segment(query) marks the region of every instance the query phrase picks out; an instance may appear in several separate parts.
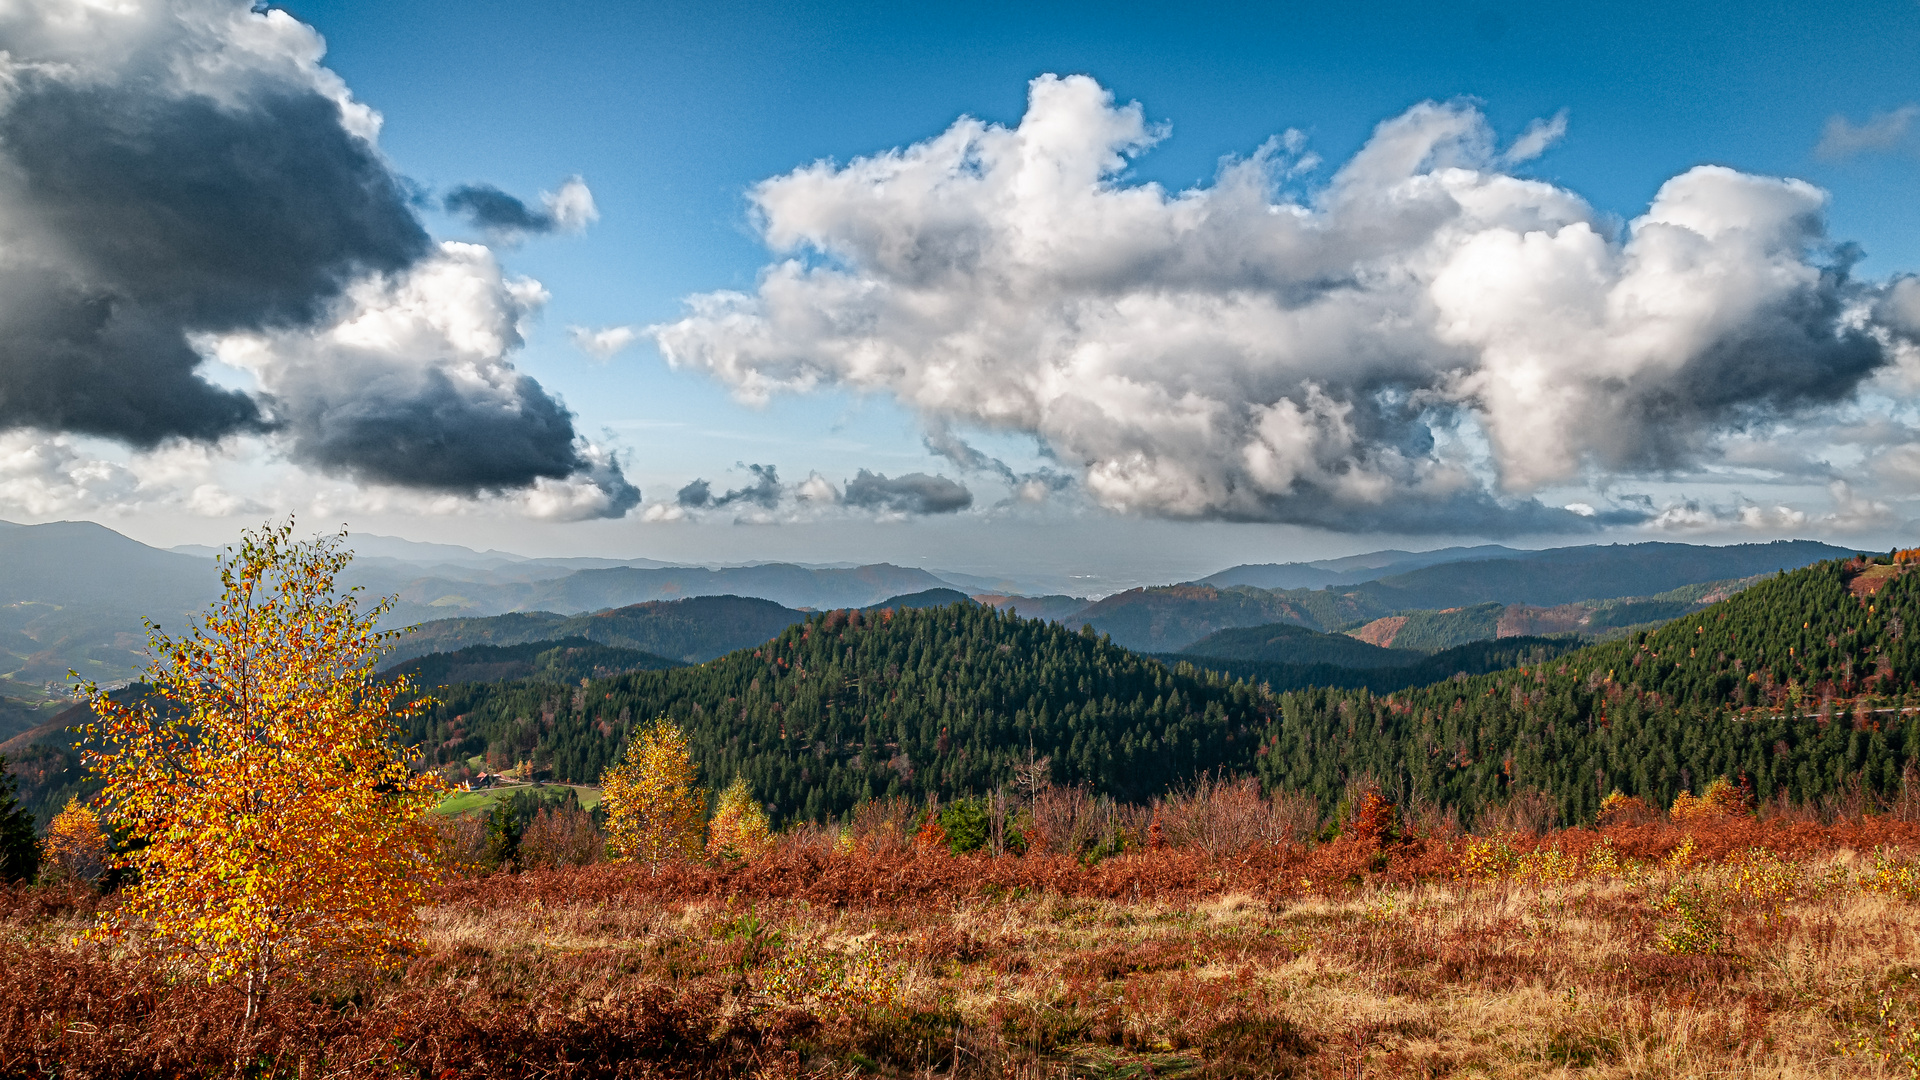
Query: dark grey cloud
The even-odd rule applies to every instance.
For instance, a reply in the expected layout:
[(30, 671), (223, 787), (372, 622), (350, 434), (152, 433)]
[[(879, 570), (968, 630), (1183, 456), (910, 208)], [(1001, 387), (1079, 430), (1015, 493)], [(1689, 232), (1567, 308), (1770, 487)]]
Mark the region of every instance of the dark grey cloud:
[(392, 394), (358, 393), (335, 400), (313, 391), (285, 403), (277, 415), (292, 435), (296, 456), (321, 468), (368, 481), (473, 495), (523, 486), (531, 477), (566, 478), (582, 466), (568, 412), (526, 375), (513, 379), (506, 399), (478, 405), (439, 369), (420, 371), (415, 385), (396, 386)]
[[(599, 504), (629, 508), (637, 499), (614, 458), (578, 438), (568, 410), (506, 359), (520, 344), (514, 321), (538, 303), (487, 259), (468, 258), (455, 269), (482, 281), (500, 327), (485, 357), (441, 331), (436, 341), (420, 334), (382, 356), (325, 339), (329, 328), (447, 261), (416, 216), (417, 191), (391, 170), (371, 138), (378, 121), (351, 102), (332, 75), (311, 61), (319, 38), (287, 17), (216, 0), (181, 0), (112, 42), (80, 30), (50, 5), (29, 3), (0, 14), (0, 49), (13, 60), (0, 110), (0, 425), (102, 436), (143, 450), (173, 437), (207, 442), (238, 433), (280, 432), (296, 462), (362, 480), (464, 494), (518, 489), (578, 475), (600, 489)], [(207, 341), (256, 338), (258, 394), (215, 386), (197, 373)], [(576, 178), (527, 215), (534, 226), (565, 229), (592, 219), (591, 195)], [(454, 306), (475, 290), (421, 287), (412, 299)]]
[(756, 478), (754, 483), (742, 488), (732, 489), (717, 497), (712, 495), (710, 482), (698, 478), (680, 489), (676, 496), (678, 505), (689, 508), (718, 508), (738, 504), (748, 504), (770, 510), (778, 507), (785, 490), (777, 475), (777, 467), (773, 465), (753, 464), (744, 466)]
[(847, 505), (878, 511), (922, 515), (953, 513), (973, 505), (973, 495), (965, 486), (947, 478), (918, 472), (892, 477), (862, 469), (845, 487), (844, 500)]
[(676, 501), (679, 506), (691, 508), (700, 508), (709, 505), (712, 500), (710, 484), (703, 479), (695, 479), (684, 486), (677, 492)]
[(476, 184), (457, 187), (446, 196), (443, 205), (449, 213), (464, 217), (477, 227), (492, 233), (520, 234), (525, 233), (549, 233), (559, 227), (552, 213), (531, 210), (521, 200), (491, 185)]
[(267, 95), (234, 110), (197, 98), (175, 99), (110, 88), (72, 88), (30, 72), (0, 117), (0, 152), (16, 175), (4, 194), (9, 237), (0, 250), (0, 423), (81, 432), (148, 447), (167, 437), (206, 439), (263, 426), (258, 408), (247, 396), (212, 386), (194, 373), (201, 357), (188, 343), (188, 334), (311, 323), (360, 275), (404, 269), (426, 253), (430, 243), (376, 150), (342, 128), (337, 104), (313, 92)]
[(456, 187), (443, 199), (443, 207), (448, 213), (463, 217), (497, 241), (513, 243), (527, 236), (582, 228), (597, 216), (590, 194), (582, 181), (577, 177), (568, 180), (557, 192), (545, 195), (542, 209), (536, 210), (518, 198), (490, 184), (469, 184)]

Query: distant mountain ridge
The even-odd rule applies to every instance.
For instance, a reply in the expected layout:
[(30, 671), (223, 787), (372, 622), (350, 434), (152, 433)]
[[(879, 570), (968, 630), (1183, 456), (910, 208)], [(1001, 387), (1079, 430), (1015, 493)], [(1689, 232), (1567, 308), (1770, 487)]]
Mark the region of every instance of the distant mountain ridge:
[(639, 650), (595, 643), (582, 637), (505, 646), (477, 645), (450, 652), (435, 653), (394, 664), (383, 670), (382, 675), (389, 678), (401, 673), (412, 675), (416, 685), (426, 689), (465, 682), (495, 682), (519, 679), (541, 679), (563, 685), (574, 685), (582, 679), (606, 678), (632, 671), (661, 670), (682, 666), (682, 662)]
[[(1294, 566), (1349, 578), (1377, 574), (1356, 584), (1279, 590), (1203, 583), (1131, 590), (1091, 602), (1064, 595), (1012, 596), (1000, 580), (890, 565), (809, 567), (784, 562), (716, 568), (664, 566), (644, 559), (542, 559), (375, 536), (349, 536), (358, 555), (341, 579), (373, 596), (397, 596), (387, 627), (520, 612), (516, 625), (471, 630), (515, 640), (462, 640), (456, 645), (518, 643), (574, 634), (556, 623), (589, 613), (697, 597), (730, 595), (772, 602), (786, 621), (803, 609), (861, 608), (932, 590), (954, 588), (985, 604), (1078, 627), (1089, 623), (1130, 649), (1174, 651), (1219, 630), (1287, 621), (1319, 630), (1344, 630), (1399, 612), (1502, 603), (1504, 619), (1517, 620), (1516, 604), (1541, 609), (1525, 632), (1542, 632), (1568, 615), (1550, 610), (1593, 599), (1651, 596), (1678, 586), (1793, 567), (1847, 552), (1808, 540), (1716, 548), (1671, 544), (1595, 546), (1527, 552), (1490, 545), (1417, 553), (1382, 551)], [(0, 673), (15, 696), (36, 697), (65, 682), (69, 667), (108, 684), (130, 678), (145, 663), (142, 616), (174, 629), (212, 600), (219, 586), (205, 547), (163, 552), (88, 521), (0, 527)], [(598, 641), (679, 658), (710, 657), (745, 640), (737, 634), (779, 632), (766, 619), (701, 637), (685, 627), (651, 638)], [(1228, 581), (1241, 567), (1211, 575), (1208, 581)]]
[(90, 521), (63, 521), (0, 529), (0, 675), (30, 691), (50, 682), (65, 684), (69, 668), (105, 683), (123, 679), (144, 662), (143, 616), (177, 631), (189, 614), (200, 611), (218, 593), (219, 584), (207, 560), (152, 548)]
[[(1628, 545), (1594, 545), (1523, 553), (1513, 558), (1473, 557), (1465, 561), (1434, 564), (1340, 588), (1265, 590), (1246, 585), (1224, 586), (1197, 584), (1136, 589), (1101, 599), (1067, 621), (1084, 621), (1125, 647), (1148, 652), (1175, 652), (1216, 631), (1287, 621), (1320, 631), (1345, 630), (1400, 613), (1431, 612), (1493, 604), (1542, 608), (1625, 597), (1649, 598), (1684, 587), (1803, 567), (1814, 563), (1853, 555), (1854, 551), (1817, 542), (1799, 540), (1714, 547), (1657, 542)], [(1443, 647), (1427, 641), (1422, 648)], [(1487, 549), (1460, 549), (1484, 554)]]
[(446, 653), (474, 646), (510, 646), (575, 638), (599, 644), (634, 649), (681, 662), (696, 663), (762, 643), (805, 617), (805, 613), (763, 599), (737, 596), (711, 596), (669, 601), (652, 601), (585, 615), (565, 616), (550, 612), (511, 613), (475, 618), (439, 620), (422, 624), (402, 640), (390, 659), (395, 662), (434, 653)]
[(1530, 552), (1498, 545), (1483, 545), (1474, 547), (1455, 547), (1417, 553), (1392, 549), (1336, 559), (1279, 564), (1242, 564), (1213, 574), (1192, 583), (1220, 587), (1243, 585), (1269, 590), (1317, 589), (1340, 585), (1352, 585), (1447, 562), (1523, 557)]

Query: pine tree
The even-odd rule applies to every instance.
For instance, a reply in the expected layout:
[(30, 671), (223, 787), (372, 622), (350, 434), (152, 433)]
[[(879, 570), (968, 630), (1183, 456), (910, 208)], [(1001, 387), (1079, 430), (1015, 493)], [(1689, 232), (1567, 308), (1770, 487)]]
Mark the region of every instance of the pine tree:
[(771, 831), (765, 812), (754, 798), (752, 789), (744, 776), (737, 776), (719, 797), (709, 827), (707, 854), (711, 859), (737, 859), (750, 857), (765, 848), (771, 842)]
[(0, 754), (0, 882), (30, 881), (36, 875), (40, 860), (40, 846), (35, 835), (32, 816), (20, 805), (16, 796), (17, 781), (8, 770), (7, 758)]

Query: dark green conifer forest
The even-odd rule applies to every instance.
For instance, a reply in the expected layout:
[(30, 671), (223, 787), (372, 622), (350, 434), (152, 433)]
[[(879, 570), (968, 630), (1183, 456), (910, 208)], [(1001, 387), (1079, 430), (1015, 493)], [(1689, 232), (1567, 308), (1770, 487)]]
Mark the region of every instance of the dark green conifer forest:
[[(1404, 797), (1471, 812), (1522, 791), (1544, 791), (1556, 801), (1564, 820), (1590, 820), (1601, 799), (1616, 789), (1661, 805), (1717, 776), (1745, 777), (1760, 799), (1784, 795), (1796, 804), (1846, 791), (1856, 780), (1865, 793), (1890, 794), (1920, 747), (1920, 712), (1912, 711), (1916, 658), (1907, 628), (1920, 593), (1920, 574), (1883, 577), (1893, 567), (1831, 561), (1764, 581), (1738, 596), (1658, 628), (1542, 663), (1383, 695), (1361, 690), (1313, 689), (1279, 695), (1279, 721), (1257, 752), (1257, 771), (1266, 785), (1329, 795), (1352, 777), (1368, 776)], [(1850, 586), (1862, 574), (1885, 581), (1877, 595), (1857, 595)]]
[(1537, 646), (1512, 654), (1523, 666), (1382, 694), (1363, 688), (1284, 691), (1177, 663), (1172, 668), (1083, 633), (970, 605), (876, 613), (836, 612), (813, 616), (767, 643), (695, 667), (632, 673), (575, 686), (529, 681), (448, 687), (415, 733), (435, 760), (538, 761), (563, 780), (592, 781), (620, 754), (632, 723), (667, 714), (689, 730), (705, 784), (715, 788), (742, 774), (782, 820), (839, 816), (866, 798), (982, 793), (1011, 783), (1031, 759), (1049, 759), (1047, 778), (1131, 800), (1146, 800), (1209, 770), (1255, 773), (1269, 787), (1309, 793), (1331, 807), (1352, 779), (1370, 779), (1402, 797), (1473, 814), (1525, 790), (1548, 793), (1566, 820), (1587, 820), (1612, 789), (1662, 803), (1717, 776), (1746, 777), (1758, 796), (1802, 802), (1849, 790), (1891, 793), (1920, 747), (1920, 712), (1911, 712), (1917, 659), (1906, 629), (1920, 597), (1920, 576), (1883, 563), (1829, 562), (1769, 579), (1728, 600), (1650, 632), (1556, 656)]
[(1120, 798), (1144, 800), (1209, 769), (1245, 769), (1272, 714), (1272, 697), (1252, 685), (1189, 669), (1177, 671), (1082, 632), (973, 605), (887, 612), (831, 612), (790, 628), (766, 644), (695, 667), (625, 675), (572, 690), (536, 682), (449, 687), (437, 692), (443, 702), (418, 734), (441, 762), (489, 752), (499, 761), (549, 761), (557, 778), (593, 781), (619, 754), (631, 722), (667, 714), (689, 731), (705, 784), (715, 788), (742, 774), (781, 819), (839, 816), (866, 798), (984, 793), (1007, 783), (1033, 758), (1048, 758), (1053, 783), (1083, 783)]

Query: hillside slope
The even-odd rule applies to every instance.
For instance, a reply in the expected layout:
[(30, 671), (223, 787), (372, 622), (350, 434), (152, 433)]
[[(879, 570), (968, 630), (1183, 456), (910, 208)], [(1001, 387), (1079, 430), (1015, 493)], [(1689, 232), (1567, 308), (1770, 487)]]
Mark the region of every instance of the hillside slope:
[(393, 655), (393, 661), (480, 645), (501, 646), (575, 638), (642, 651), (694, 664), (766, 641), (786, 627), (805, 618), (804, 614), (763, 599), (734, 596), (704, 596), (672, 601), (654, 601), (570, 618), (545, 611), (426, 622), (402, 640)]
[(1257, 684), (1275, 692), (1321, 687), (1352, 689), (1366, 688), (1377, 695), (1432, 684), (1461, 675), (1476, 675), (1550, 660), (1583, 647), (1583, 642), (1573, 638), (1510, 637), (1463, 644), (1428, 656), (1403, 650), (1386, 650), (1397, 659), (1392, 666), (1353, 666), (1322, 662), (1293, 662), (1227, 658), (1188, 654), (1157, 654), (1157, 658), (1172, 665), (1186, 664)]
[(1321, 591), (1271, 592), (1247, 586), (1180, 585), (1133, 589), (1101, 599), (1074, 616), (1071, 622), (1092, 626), (1096, 632), (1107, 634), (1122, 647), (1148, 652), (1177, 651), (1221, 630), (1289, 623), (1317, 630), (1344, 627), (1370, 618), (1369, 610), (1333, 593)]
[[(1699, 607), (1714, 586), (1736, 587), (1758, 576), (1855, 553), (1806, 540), (1718, 547), (1663, 543), (1577, 547), (1517, 553), (1511, 558), (1465, 558), (1343, 587), (1270, 591), (1249, 586), (1217, 587), (1205, 584), (1141, 588), (1110, 596), (1075, 614), (1069, 625), (1085, 622), (1127, 647), (1150, 652), (1182, 651), (1210, 632), (1286, 621), (1324, 632), (1347, 631), (1376, 621), (1426, 613), (1402, 640), (1403, 622), (1382, 623), (1357, 636), (1375, 645), (1431, 651), (1504, 634), (1541, 634), (1599, 629), (1663, 620)], [(1642, 604), (1645, 610), (1602, 613), (1595, 605), (1629, 598), (1672, 603)], [(1502, 629), (1501, 613), (1485, 605), (1523, 609)], [(1587, 605), (1577, 613), (1567, 605)]]
[(416, 685), (429, 689), (459, 683), (533, 679), (573, 686), (583, 679), (605, 678), (635, 670), (660, 670), (683, 666), (682, 662), (635, 649), (598, 644), (581, 637), (552, 641), (539, 641), (507, 646), (477, 645), (446, 653), (429, 654), (392, 665), (381, 673), (388, 677), (403, 673), (413, 676)]
[(1715, 775), (1746, 776), (1757, 796), (1803, 802), (1836, 794), (1857, 780), (1868, 793), (1892, 793), (1920, 747), (1920, 711), (1913, 711), (1920, 659), (1910, 627), (1920, 611), (1920, 575), (1858, 561), (1835, 561), (1770, 578), (1719, 604), (1660, 627), (1543, 663), (1381, 696), (1362, 690), (1315, 689), (1280, 695), (1281, 721), (1259, 749), (1259, 773), (1270, 784), (1335, 799), (1350, 778), (1367, 776), (1412, 799), (1471, 812), (1521, 791), (1546, 791), (1569, 820), (1590, 819), (1604, 795), (1615, 789), (1664, 805), (1684, 788), (1696, 791)]
[(594, 683), (580, 693), (533, 683), (448, 688), (441, 706), (412, 733), (442, 763), (481, 754), (492, 760), (549, 762), (558, 779), (592, 780), (617, 756), (631, 723), (668, 714), (688, 729), (704, 783), (715, 787), (743, 774), (782, 820), (839, 815), (867, 798), (981, 793), (1011, 782), (1030, 754), (1051, 761), (1046, 773), (1055, 783), (1084, 783), (1117, 796), (1141, 800), (1209, 769), (1249, 765), (1257, 731), (1268, 722), (1258, 690), (1214, 676), (1177, 672), (1087, 634), (969, 604), (873, 616), (834, 611), (789, 628), (765, 645), (692, 668), (633, 674)]
[(1179, 652), (1186, 656), (1260, 662), (1308, 665), (1322, 664), (1347, 668), (1395, 667), (1411, 665), (1425, 658), (1425, 653), (1381, 647), (1345, 634), (1326, 634), (1293, 624), (1280, 623), (1218, 631), (1203, 638)]
[(1513, 558), (1451, 562), (1369, 581), (1341, 592), (1383, 614), (1409, 610), (1440, 609), (1495, 603), (1548, 607), (1585, 600), (1651, 596), (1687, 585), (1767, 574), (1854, 555), (1853, 551), (1811, 541), (1798, 540), (1722, 546), (1706, 546), (1656, 542), (1548, 549)]
[(219, 585), (211, 560), (155, 549), (92, 522), (65, 521), (0, 529), (0, 675), (31, 688), (50, 682), (65, 683), (70, 667), (105, 684), (127, 678), (143, 665), (145, 642), (140, 620), (144, 615), (177, 630), (187, 613), (199, 611), (218, 591)]

